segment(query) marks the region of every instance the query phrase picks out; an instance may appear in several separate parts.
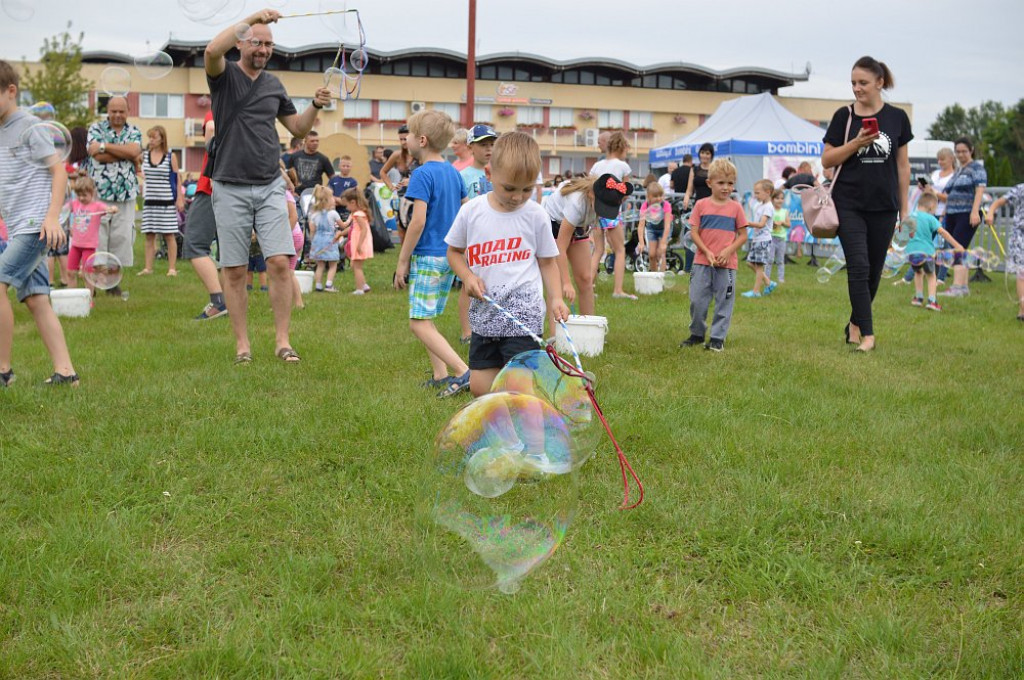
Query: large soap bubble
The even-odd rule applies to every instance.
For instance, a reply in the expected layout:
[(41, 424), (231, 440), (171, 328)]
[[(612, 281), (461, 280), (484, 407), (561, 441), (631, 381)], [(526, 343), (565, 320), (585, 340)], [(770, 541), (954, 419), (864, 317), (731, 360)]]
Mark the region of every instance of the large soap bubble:
[(135, 57), (134, 61), (137, 71), (142, 77), (150, 80), (154, 80), (162, 78), (170, 74), (173, 69), (173, 60), (171, 56), (165, 52), (161, 51), (151, 52)]
[(426, 564), (433, 576), (445, 583), (468, 589), (496, 587), (507, 594), (517, 591), (521, 580), (553, 554), (560, 544), (573, 517), (578, 497), (571, 433), (563, 417), (547, 402), (532, 395), (498, 392), (478, 398), (456, 413), (438, 436), (424, 475), (419, 513), (424, 535), (421, 544)]
[(0, 0), (0, 7), (8, 17), (16, 21), (30, 21), (33, 17), (35, 13), (35, 0)]
[(210, 26), (223, 26), (240, 17), (245, 12), (246, 0), (178, 0), (179, 6), (184, 16), (192, 21)]
[(99, 86), (101, 91), (112, 97), (118, 96), (125, 97), (131, 90), (131, 77), (129, 72), (124, 68), (115, 66), (111, 66), (104, 69), (101, 73), (99, 81)]
[(107, 290), (113, 289), (120, 284), (122, 277), (122, 265), (119, 259), (112, 252), (98, 251), (88, 257), (82, 265), (82, 274), (86, 281), (98, 289)]
[(893, 248), (887, 253), (881, 274), (883, 278), (892, 278), (896, 276), (907, 262), (907, 255), (905, 251), (901, 249)]
[(893, 245), (900, 247), (905, 247), (912, 237), (913, 234), (916, 230), (917, 222), (914, 217), (909, 216), (905, 218), (896, 226), (892, 240)]
[(26, 128), (20, 135), (15, 154), (18, 159), (35, 167), (47, 168), (67, 160), (71, 152), (72, 142), (70, 133), (66, 127), (58, 122), (50, 120), (38, 122)]
[(558, 369), (544, 350), (540, 349), (521, 353), (512, 358), (498, 374), (492, 384), (491, 392), (517, 392), (542, 398), (553, 406), (566, 420), (573, 438), (576, 455), (574, 459), (577, 465), (581, 465), (594, 455), (603, 432), (600, 422), (581, 378), (567, 375)]

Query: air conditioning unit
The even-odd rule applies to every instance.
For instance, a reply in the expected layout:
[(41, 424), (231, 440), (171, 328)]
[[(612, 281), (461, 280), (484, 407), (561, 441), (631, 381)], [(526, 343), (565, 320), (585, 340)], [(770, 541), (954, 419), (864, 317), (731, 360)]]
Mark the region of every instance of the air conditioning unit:
[(426, 110), (426, 103), (421, 101), (415, 101), (411, 103), (411, 111), (413, 114), (421, 112)]
[(584, 145), (588, 147), (598, 147), (598, 138), (600, 134), (600, 130), (597, 128), (588, 128), (584, 130)]

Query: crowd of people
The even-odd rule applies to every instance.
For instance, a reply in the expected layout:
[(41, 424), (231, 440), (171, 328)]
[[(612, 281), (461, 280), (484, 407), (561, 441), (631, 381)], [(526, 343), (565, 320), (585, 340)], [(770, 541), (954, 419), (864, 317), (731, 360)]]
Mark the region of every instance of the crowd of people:
[[(940, 238), (954, 249), (952, 296), (967, 295), (966, 273), (961, 256), (981, 221), (980, 203), (986, 179), (969, 140), (957, 140), (954, 159), (940, 152), (940, 169), (921, 188), (912, 214), (907, 144), (913, 137), (906, 113), (881, 99), (894, 80), (885, 64), (865, 56), (852, 68), (854, 103), (837, 111), (824, 135), (823, 177), (815, 177), (809, 164), (786, 172), (781, 185), (764, 178), (753, 186), (754, 205), (749, 212), (735, 198), (737, 169), (705, 143), (695, 165), (689, 157), (638, 187), (632, 180), (628, 142), (622, 132), (606, 132), (598, 139), (603, 155), (588, 173), (562, 179), (544, 196), (539, 147), (529, 134), (496, 132), (486, 124), (459, 131), (448, 115), (434, 110), (417, 113), (399, 130), (400, 150), (375, 149), (370, 162), (371, 180), (383, 183), (397, 195), (400, 247), (393, 286), (408, 293), (410, 332), (424, 347), (433, 374), (424, 384), (444, 398), (467, 390), (482, 395), (499, 369), (551, 324), (567, 319), (571, 306), (584, 315), (595, 314), (595, 279), (607, 249), (614, 255), (612, 298), (636, 300), (624, 287), (626, 237), (622, 205), (641, 188), (637, 249), (647, 251), (652, 270), (663, 271), (672, 233), (673, 207), (666, 194), (680, 195), (694, 248), (688, 252), (690, 333), (680, 346), (723, 351), (732, 317), (742, 248), (755, 279), (745, 298), (769, 296), (785, 278), (788, 214), (782, 203), (784, 189), (804, 184), (829, 183), (839, 218), (838, 237), (845, 255), (851, 312), (843, 337), (863, 353), (876, 348), (872, 306), (897, 223), (909, 227), (914, 304), (938, 310), (935, 241)], [(308, 108), (299, 113), (278, 79), (264, 69), (274, 47), (270, 27), (281, 15), (270, 8), (247, 17), (253, 35), (240, 41), (233, 26), (222, 31), (207, 46), (203, 59), (214, 106), (204, 122), (207, 151), (186, 219), (182, 258), (190, 261), (210, 297), (198, 320), (230, 316), (237, 365), (253, 361), (247, 319), (248, 294), (256, 285), (270, 294), (276, 357), (290, 364), (302, 360), (288, 337), (292, 309), (304, 305), (294, 269), (305, 244), (298, 211), (308, 214), (316, 291), (334, 292), (339, 262), (352, 261), (355, 296), (369, 293), (363, 266), (373, 255), (369, 205), (344, 156), (337, 171), (322, 152), (313, 125), (331, 92), (318, 87)], [(130, 268), (140, 165), (142, 179), (142, 231), (146, 236), (144, 275), (152, 274), (158, 237), (166, 241), (169, 277), (176, 275), (176, 241), (185, 192), (163, 128), (148, 129), (144, 151), (141, 131), (127, 121), (127, 101), (116, 97), (109, 101), (106, 119), (75, 135), (81, 148), (68, 162), (24, 165), (5, 155), (0, 163), (0, 196), (7, 233), (0, 235), (0, 384), (7, 387), (15, 377), (9, 361), (14, 321), (6, 290), (12, 286), (31, 311), (54, 365), (49, 384), (79, 384), (60, 324), (49, 303), (50, 277), (43, 256), (59, 258), (65, 285), (89, 255), (102, 247)], [(17, 107), (18, 73), (0, 60), (0, 146), (7, 146), (38, 119)], [(461, 342), (469, 345), (467, 362), (436, 326), (457, 276), (460, 283)], [(1016, 210), (1007, 263), (1016, 273), (1024, 263), (1024, 184), (996, 203), (1012, 202)], [(74, 179), (70, 240), (59, 222), (70, 172)], [(278, 121), (295, 137), (280, 159)], [(236, 46), (241, 56), (237, 63), (224, 58)], [(312, 196), (308, 207), (299, 204), (304, 191)], [(54, 149), (31, 149), (41, 158)], [(219, 264), (211, 255), (216, 240)]]

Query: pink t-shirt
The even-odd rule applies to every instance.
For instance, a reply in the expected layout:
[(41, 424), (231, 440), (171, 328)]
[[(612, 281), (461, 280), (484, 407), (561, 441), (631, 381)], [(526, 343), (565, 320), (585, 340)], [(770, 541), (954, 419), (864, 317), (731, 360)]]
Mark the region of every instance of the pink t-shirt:
[(453, 167), (460, 172), (464, 169), (472, 165), (474, 161), (473, 157), (471, 156), (465, 160), (457, 159), (452, 162)]
[(98, 245), (101, 218), (106, 211), (107, 207), (103, 202), (97, 201), (88, 204), (84, 204), (75, 199), (70, 202), (71, 216), (71, 238), (70, 245), (82, 249), (96, 249)]
[(8, 241), (8, 234), (7, 230), (6, 225), (2, 219), (0, 219), (0, 241)]
[(349, 243), (352, 244), (349, 256), (353, 260), (363, 260), (373, 258), (373, 250), (372, 235), (369, 234), (369, 225), (366, 213), (362, 211), (357, 211), (351, 216), (353, 217), (352, 228), (349, 235)]
[[(736, 200), (730, 200), (724, 204), (717, 204), (709, 197), (697, 201), (690, 217), (691, 227), (697, 231), (705, 245), (716, 255), (733, 243), (739, 230), (746, 228), (747, 222), (743, 208)], [(700, 265), (711, 266), (707, 258), (699, 249), (693, 262)], [(738, 265), (737, 255), (734, 251), (725, 268), (736, 269)]]

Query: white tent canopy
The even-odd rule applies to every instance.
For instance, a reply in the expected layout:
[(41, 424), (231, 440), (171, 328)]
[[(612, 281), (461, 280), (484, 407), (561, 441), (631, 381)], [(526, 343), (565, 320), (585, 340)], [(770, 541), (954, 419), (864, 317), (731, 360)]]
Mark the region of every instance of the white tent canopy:
[(769, 92), (758, 95), (746, 96), (723, 102), (712, 116), (693, 132), (664, 146), (652, 149), (648, 157), (652, 165), (663, 165), (670, 161), (679, 161), (685, 153), (696, 157), (701, 143), (714, 144), (716, 156), (771, 156), (775, 155), (820, 157), (823, 150), (822, 138), (825, 133), (821, 128), (793, 114), (784, 107)]

